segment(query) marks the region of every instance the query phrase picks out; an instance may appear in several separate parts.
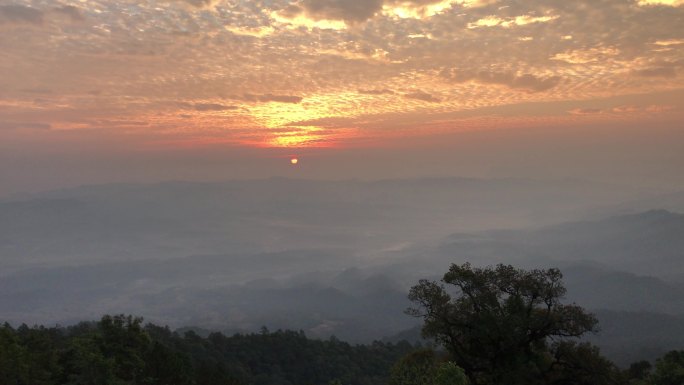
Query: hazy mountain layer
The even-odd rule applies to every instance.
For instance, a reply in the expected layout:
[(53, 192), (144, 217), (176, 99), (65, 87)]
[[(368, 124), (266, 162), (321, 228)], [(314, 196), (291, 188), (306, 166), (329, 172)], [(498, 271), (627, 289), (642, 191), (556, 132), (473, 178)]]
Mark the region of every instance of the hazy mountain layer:
[(175, 182), (147, 185), (113, 185), (89, 186), (28, 196), (0, 203), (0, 267), (5, 271), (33, 265), (47, 266), (179, 257), (204, 254), (260, 253), (298, 249), (345, 248), (353, 250), (351, 254), (364, 256), (402, 248), (411, 243), (437, 239), (457, 231), (470, 232), (498, 228), (521, 228), (581, 218), (597, 205), (634, 198), (634, 194), (610, 187), (577, 182), (544, 182), (528, 180), (486, 180), (455, 178), (375, 181), (318, 181), (274, 179), (217, 183), (189, 183)]
[[(334, 335), (350, 341), (367, 341), (414, 328), (420, 321), (405, 315), (407, 289), (421, 278), (438, 279), (451, 263), (471, 262), (476, 265), (508, 263), (525, 268), (561, 267), (571, 301), (600, 312), (605, 328), (596, 341), (620, 361), (643, 355), (655, 357), (671, 346), (662, 336), (639, 331), (641, 322), (675, 334), (679, 332), (669, 320), (684, 316), (684, 215), (660, 209), (596, 219), (596, 212), (610, 212), (616, 193), (598, 187), (568, 183), (548, 184), (536, 181), (447, 179), (364, 182), (322, 182), (276, 179), (218, 184), (172, 183), (153, 185), (108, 185), (53, 192), (0, 203), (0, 319), (18, 323), (64, 323), (98, 318), (105, 313), (133, 313), (173, 327), (194, 326), (223, 331), (254, 331), (260, 327), (302, 329), (309, 335), (323, 337)], [(632, 333), (640, 333), (644, 338), (630, 339)]]

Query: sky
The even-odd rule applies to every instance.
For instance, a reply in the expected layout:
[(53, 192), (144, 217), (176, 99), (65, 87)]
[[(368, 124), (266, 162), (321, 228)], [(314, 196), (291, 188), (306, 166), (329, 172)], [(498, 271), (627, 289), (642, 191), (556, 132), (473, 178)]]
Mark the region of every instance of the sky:
[[(112, 1), (0, 0), (0, 195), (90, 183), (179, 179), (202, 180), (279, 176), (334, 179), (433, 176), (577, 178), (684, 190), (684, 1), (680, 0), (224, 0)], [(291, 157), (301, 158), (297, 165), (290, 164)]]

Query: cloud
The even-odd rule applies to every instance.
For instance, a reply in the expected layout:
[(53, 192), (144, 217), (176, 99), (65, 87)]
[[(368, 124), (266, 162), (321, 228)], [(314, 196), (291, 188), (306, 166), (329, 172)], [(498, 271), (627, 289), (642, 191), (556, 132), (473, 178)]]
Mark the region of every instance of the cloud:
[(677, 75), (675, 68), (672, 66), (661, 66), (659, 67), (647, 68), (635, 71), (634, 72), (635, 75), (643, 77), (656, 78), (675, 78)]
[(14, 24), (26, 23), (36, 25), (41, 25), (44, 21), (44, 13), (37, 9), (30, 7), (19, 5), (5, 5), (0, 7), (0, 25), (5, 23)]
[(673, 106), (663, 105), (651, 105), (645, 108), (646, 113), (647, 112), (654, 113), (659, 113), (673, 110), (674, 108)]
[(548, 90), (555, 87), (559, 83), (561, 79), (559, 76), (553, 76), (545, 78), (541, 78), (530, 74), (525, 74), (521, 76), (517, 76), (513, 77), (511, 83), (503, 83), (510, 87), (510, 88), (527, 90), (533, 92), (539, 92)]
[(347, 22), (355, 23), (364, 21), (370, 19), (382, 10), (383, 0), (365, 0), (361, 1), (357, 0), (303, 0), (302, 5), (305, 10), (308, 14), (321, 19), (343, 20)]
[(654, 42), (655, 45), (664, 46), (680, 45), (684, 44), (684, 39), (668, 39), (664, 40), (658, 40)]
[(86, 20), (81, 11), (78, 7), (68, 5), (68, 6), (55, 7), (52, 11), (55, 13), (64, 15), (70, 18), (72, 22), (77, 22)]
[(345, 21), (339, 20), (318, 19), (307, 16), (302, 8), (296, 5), (291, 5), (286, 8), (279, 11), (273, 11), (270, 15), (274, 20), (280, 23), (283, 23), (294, 29), (304, 27), (312, 31), (314, 28), (326, 30), (342, 30), (347, 28)]
[(193, 105), (193, 108), (197, 111), (220, 111), (235, 110), (239, 109), (239, 107), (230, 105), (226, 105), (211, 103), (198, 103)]
[(55, 17), (67, 17), (72, 22), (80, 22), (85, 20), (80, 8), (68, 5), (56, 7), (50, 9), (46, 11), (26, 6), (18, 5), (8, 5), (6, 6), (0, 6), (0, 25), (5, 24), (25, 24), (37, 26), (41, 26), (45, 23), (46, 18)]
[(560, 17), (556, 15), (539, 16), (527, 15), (515, 16), (517, 17), (501, 18), (493, 15), (477, 20), (476, 22), (468, 24), (468, 28), (471, 29), (483, 27), (492, 27), (499, 26), (505, 28), (510, 28), (516, 26), (522, 26), (537, 23), (544, 23), (552, 21)]
[(603, 112), (603, 110), (594, 108), (577, 108), (567, 111), (571, 114), (576, 115), (588, 115), (599, 114)]
[(673, 110), (674, 108), (673, 106), (665, 105), (652, 105), (644, 106), (626, 105), (622, 105), (610, 109), (610, 112), (618, 114), (631, 113), (638, 113), (642, 112), (651, 113), (661, 113)]
[(393, 95), (396, 93), (395, 92), (389, 89), (370, 89), (366, 90), (362, 89), (360, 89), (356, 91), (360, 94), (369, 95)]
[(411, 1), (399, 0), (393, 0), (391, 1), (386, 1), (383, 7), (383, 13), (401, 18), (410, 18), (421, 19), (430, 17), (444, 12), (452, 8), (454, 5), (459, 4), (466, 6), (470, 3), (474, 4), (474, 2), (469, 2), (460, 0), (415, 0)]
[(684, 5), (684, 0), (638, 0), (637, 4), (640, 6), (670, 6), (674, 7)]
[(217, 5), (220, 0), (176, 0), (187, 4), (195, 8), (204, 9), (208, 9), (212, 8)]
[(660, 113), (669, 111), (673, 109), (673, 106), (663, 105), (650, 105), (646, 106), (624, 105), (611, 108), (610, 112), (618, 114), (646, 112), (647, 113)]
[(611, 57), (614, 57), (620, 54), (620, 50), (613, 47), (595, 47), (587, 49), (570, 50), (556, 54), (550, 58), (552, 60), (563, 61), (570, 64), (584, 64), (604, 61)]
[(30, 88), (25, 88), (18, 90), (23, 93), (36, 94), (45, 95), (54, 93), (54, 91), (48, 88), (40, 87), (34, 87)]
[(385, 0), (383, 7), (383, 14), (404, 19), (409, 18), (420, 19), (424, 19), (447, 12), (456, 6), (460, 6), (464, 8), (473, 8), (486, 6), (498, 2), (498, 0)]
[(244, 36), (248, 36), (258, 38), (263, 38), (272, 35), (275, 31), (274, 27), (270, 26), (249, 27), (231, 26), (226, 27), (226, 31), (227, 30), (237, 35)]
[(218, 103), (197, 103), (179, 102), (177, 104), (180, 109), (187, 110), (193, 110), (201, 112), (218, 111), (225, 111), (238, 110), (240, 107), (232, 105), (226, 105)]
[(440, 103), (442, 100), (428, 93), (419, 90), (414, 92), (410, 93), (404, 95), (405, 98), (419, 100), (432, 103)]
[[(279, 17), (294, 21), (301, 17), (305, 17), (315, 21), (327, 20), (336, 21), (342, 21), (347, 24), (352, 25), (364, 22), (380, 14), (394, 15), (403, 18), (421, 18), (433, 16), (449, 9), (457, 4), (467, 7), (480, 6), (496, 2), (492, 0), (301, 0), (284, 8), (276, 13)], [(300, 24), (305, 24), (304, 20), (299, 20)]]
[(633, 113), (641, 111), (642, 109), (641, 107), (632, 105), (622, 105), (620, 106), (612, 107), (611, 112), (616, 113)]
[(353, 24), (359, 23), (370, 19), (382, 10), (383, 0), (301, 0), (300, 2), (290, 5), (278, 13), (283, 17), (290, 19), (294, 19), (298, 16), (303, 15), (314, 20), (341, 20), (346, 23)]
[(623, 114), (652, 113), (662, 113), (673, 109), (672, 106), (656, 105), (643, 106), (633, 105), (620, 105), (615, 107), (603, 109), (595, 108), (576, 108), (568, 111), (568, 113), (575, 115), (586, 115), (609, 114)]
[[(367, 123), (388, 119), (396, 113), (423, 114), (427, 121), (443, 111), (472, 111), (479, 108), (563, 100), (569, 103), (557, 110), (570, 118), (566, 111), (576, 107), (603, 107), (601, 118), (619, 118), (605, 104), (588, 104), (607, 95), (646, 95), (684, 87), (684, 36), (678, 27), (684, 7), (638, 6), (636, 0), (617, 0), (566, 2), (513, 1), (481, 7), (486, 1), (444, 0), (257, 0), (253, 1), (163, 0), (148, 2), (0, 0), (0, 30), (4, 30), (0, 66), (0, 105), (6, 122), (19, 119), (51, 122), (55, 128), (78, 125), (65, 118), (78, 115), (78, 119), (145, 119), (164, 128), (165, 135), (186, 130), (207, 131), (234, 121), (230, 127), (281, 126), (292, 121), (343, 116)], [(668, 100), (626, 100), (616, 104), (667, 104)], [(298, 22), (280, 21), (271, 17), (274, 12)], [(84, 20), (74, 27), (62, 28), (62, 24)], [(469, 24), (488, 24), (492, 26), (468, 29)], [(447, 67), (446, 78), (434, 76)], [(105, 90), (93, 97), (88, 92), (95, 89)], [(181, 122), (180, 114), (197, 119)], [(36, 98), (49, 99), (49, 103), (37, 103)], [(172, 101), (187, 101), (185, 108)], [(201, 10), (216, 5), (214, 12)]]
[(257, 102), (268, 102), (289, 103), (296, 104), (300, 103), (303, 99), (303, 97), (291, 95), (283, 95), (265, 94), (261, 95), (245, 94), (241, 99), (246, 101)]
[(503, 72), (481, 71), (478, 72), (464, 71), (453, 69), (442, 70), (442, 76), (452, 81), (459, 83), (470, 81), (474, 81), (483, 84), (490, 84), (503, 85), (513, 89), (519, 89), (531, 92), (539, 92), (548, 90), (557, 86), (560, 82), (561, 78), (557, 76), (541, 77), (530, 74), (517, 75), (511, 72)]
[(0, 121), (0, 129), (27, 129), (44, 130), (48, 130), (52, 128), (51, 124), (39, 122), (4, 122)]

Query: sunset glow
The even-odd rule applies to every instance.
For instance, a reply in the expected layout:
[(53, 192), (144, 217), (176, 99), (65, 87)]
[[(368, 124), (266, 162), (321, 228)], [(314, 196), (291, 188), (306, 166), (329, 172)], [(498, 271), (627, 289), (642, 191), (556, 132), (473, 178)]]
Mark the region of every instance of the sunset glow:
[(22, 154), (63, 154), (65, 161), (86, 148), (118, 164), (129, 159), (131, 151), (143, 158), (166, 151), (172, 159), (188, 149), (212, 148), (227, 156), (241, 152), (254, 159), (272, 155), (256, 155), (258, 151), (298, 149), (322, 150), (323, 156), (344, 150), (381, 151), (422, 142), (422, 151), (460, 141), (464, 134), (539, 131), (548, 145), (560, 126), (574, 132), (581, 127), (641, 127), (640, 135), (654, 135), (644, 127), (681, 128), (684, 121), (684, 4), (680, 1), (650, 0), (560, 1), (454, 0), (229, 0), (75, 1), (11, 0), (0, 5), (0, 151), (10, 151), (21, 144)]
[[(651, 105), (673, 106), (660, 114), (681, 114), (681, 99), (664, 101), (651, 94), (682, 89), (683, 34), (678, 23), (684, 11), (680, 1), (613, 1), (601, 6), (575, 1), (570, 8), (530, 1), (511, 5), (504, 1), (405, 1), (361, 2), (314, 0), (261, 2), (240, 0), (135, 2), (102, 0), (47, 6), (34, 0), (17, 0), (0, 8), (3, 56), (0, 60), (2, 80), (0, 122), (15, 131), (44, 127), (54, 130), (98, 130), (135, 136), (152, 133), (186, 139), (211, 136), (249, 145), (286, 147), (345, 145), (350, 138), (407, 135), (387, 129), (408, 116), (421, 116), (411, 135), (430, 135), (433, 122), (456, 131), (462, 126), (462, 115), (471, 115), (484, 108), (502, 116), (521, 114), (510, 107), (521, 103), (570, 103), (569, 109), (553, 113), (561, 121), (574, 109), (590, 109), (601, 99), (619, 109), (619, 95), (642, 95), (631, 114), (640, 114)], [(598, 21), (616, 9), (623, 13), (613, 20), (634, 20), (636, 25)]]

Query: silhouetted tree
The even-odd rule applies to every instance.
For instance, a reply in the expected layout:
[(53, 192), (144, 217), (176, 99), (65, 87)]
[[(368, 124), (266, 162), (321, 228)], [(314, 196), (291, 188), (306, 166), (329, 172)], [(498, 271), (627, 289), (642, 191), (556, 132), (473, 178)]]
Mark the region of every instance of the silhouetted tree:
[(394, 365), (391, 371), (389, 385), (463, 385), (467, 384), (467, 379), (462, 369), (452, 362), (446, 361), (442, 358), (432, 349), (420, 349), (405, 356)]
[(684, 384), (684, 351), (670, 351), (662, 357), (657, 360), (655, 365), (655, 369), (651, 378), (652, 385), (680, 385)]
[[(560, 303), (565, 293), (560, 270), (556, 269), (525, 271), (505, 264), (494, 267), (474, 268), (468, 263), (461, 265), (453, 264), (440, 283), (424, 280), (410, 290), (409, 298), (418, 306), (407, 310), (409, 314), (424, 318), (423, 336), (434, 338), (445, 347), (473, 384), (523, 384), (527, 385), (564, 383), (574, 376), (579, 379), (592, 372), (598, 382), (613, 376), (614, 366), (605, 360), (599, 360), (597, 351), (585, 345), (568, 344), (563, 340), (596, 330), (597, 319), (577, 305)], [(583, 364), (577, 357), (592, 358)], [(611, 372), (595, 373), (594, 370)]]
[(6, 323), (0, 327), (0, 384), (14, 385), (23, 384), (25, 379), (26, 371), (25, 363), (24, 359), (25, 355), (25, 348), (21, 346), (14, 329)]
[(625, 375), (630, 385), (644, 385), (648, 384), (648, 380), (651, 374), (652, 366), (649, 361), (642, 360), (631, 364), (629, 368), (625, 371)]
[(601, 385), (622, 384), (626, 382), (621, 372), (612, 362), (601, 356), (598, 348), (588, 343), (577, 343), (574, 341), (563, 340), (552, 344), (549, 350), (553, 358), (551, 362), (550, 369), (545, 372), (545, 378), (542, 383), (558, 385)]

